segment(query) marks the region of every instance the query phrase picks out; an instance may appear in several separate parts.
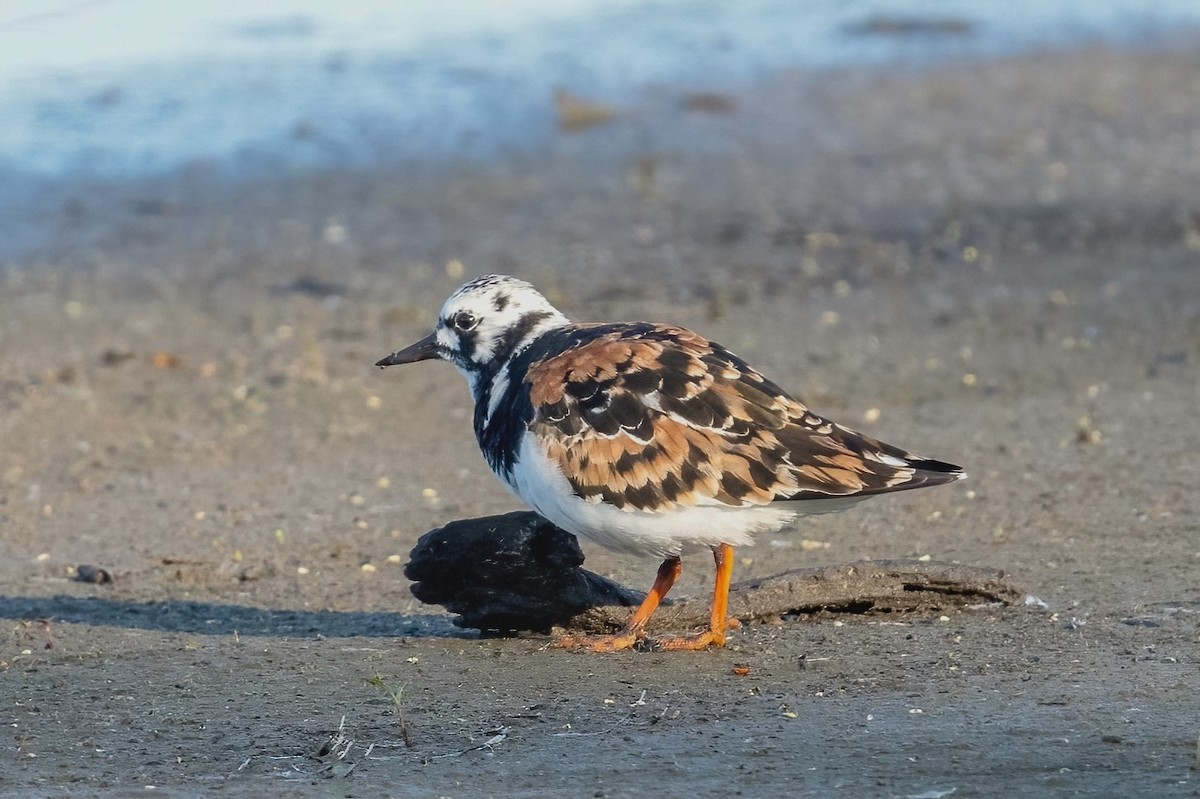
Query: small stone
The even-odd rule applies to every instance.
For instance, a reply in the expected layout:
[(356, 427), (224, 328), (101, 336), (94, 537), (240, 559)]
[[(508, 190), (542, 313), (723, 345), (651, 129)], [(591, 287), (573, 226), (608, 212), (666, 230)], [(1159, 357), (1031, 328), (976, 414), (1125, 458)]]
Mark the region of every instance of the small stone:
[(113, 582), (113, 578), (110, 572), (102, 568), (87, 564), (80, 564), (75, 569), (75, 579), (80, 582), (99, 584), (108, 584)]

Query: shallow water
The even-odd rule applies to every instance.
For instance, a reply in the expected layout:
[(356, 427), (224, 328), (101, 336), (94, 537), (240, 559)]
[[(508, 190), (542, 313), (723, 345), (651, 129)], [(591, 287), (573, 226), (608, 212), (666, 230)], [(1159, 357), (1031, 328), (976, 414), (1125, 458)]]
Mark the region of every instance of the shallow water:
[(820, 68), (875, 63), (921, 64), (940, 59), (985, 57), (1035, 47), (1058, 47), (1089, 40), (1134, 43), (1167, 35), (1174, 27), (1200, 24), (1200, 3), (1186, 1), (1134, 2), (1128, 0), (912, 1), (760, 0), (730, 4), (705, 0), (573, 0), (550, 4), (529, 0), (445, 3), (295, 0), (248, 5), (231, 0), (172, 7), (169, 14), (151, 0), (82, 3), (64, 1), (0, 10), (0, 203), (45, 180), (143, 178), (193, 165), (240, 177), (271, 176), (315, 168), (407, 162), (439, 164), (537, 148), (556, 129), (551, 97), (556, 87), (608, 103), (632, 103), (645, 87), (665, 84), (715, 90), (786, 67)]

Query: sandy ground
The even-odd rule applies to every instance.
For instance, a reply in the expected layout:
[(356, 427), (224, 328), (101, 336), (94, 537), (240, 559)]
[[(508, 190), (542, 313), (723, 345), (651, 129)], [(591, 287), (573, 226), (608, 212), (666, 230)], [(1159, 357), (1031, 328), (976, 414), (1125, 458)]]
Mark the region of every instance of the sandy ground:
[[(202, 167), (154, 185), (84, 187), (39, 222), (56, 230), (54, 246), (9, 268), (0, 286), (0, 713), (0, 795), (102, 794), (395, 796), (947, 796), (1197, 796), (1200, 723), (1200, 457), (1200, 59), (1184, 50), (1163, 55), (1086, 51), (908, 73), (793, 73), (689, 112), (681, 92), (657, 88), (606, 126), (561, 136), (552, 153), (443, 175), (341, 172), (228, 190)], [(739, 551), (737, 578), (867, 558), (923, 557), (1000, 568), (1049, 607), (968, 610), (945, 617), (821, 617), (740, 630), (723, 652), (597, 656), (542, 649), (547, 639), (480, 640), (411, 597), (401, 569), (417, 536), (447, 520), (517, 508), (484, 466), (470, 435), (468, 393), (452, 368), (430, 363), (381, 373), (371, 363), (423, 334), (462, 270), (525, 276), (580, 319), (657, 319), (692, 325), (735, 350), (826, 414), (888, 440), (968, 467), (969, 482), (877, 501)], [(585, 546), (589, 568), (645, 588), (656, 565)], [(681, 595), (707, 591), (709, 565), (703, 557), (686, 562)], [(79, 564), (108, 569), (112, 584), (73, 581)]]

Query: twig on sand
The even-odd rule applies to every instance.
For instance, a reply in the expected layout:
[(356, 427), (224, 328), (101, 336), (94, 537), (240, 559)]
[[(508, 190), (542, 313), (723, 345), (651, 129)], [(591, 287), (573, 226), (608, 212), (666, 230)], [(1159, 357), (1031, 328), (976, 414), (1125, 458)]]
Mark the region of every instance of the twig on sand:
[(356, 742), (345, 734), (345, 715), (342, 715), (338, 728), (316, 754), (316, 758), (324, 763), (316, 772), (317, 775), (325, 777), (346, 777), (357, 767), (357, 762), (346, 760)]
[(461, 756), (470, 752), (486, 749), (492, 751), (495, 745), (499, 744), (507, 738), (511, 728), (504, 726), (489, 731), (495, 733), (492, 737), (480, 744), (452, 752), (438, 755), (434, 755), (429, 759), (441, 759)]
[(598, 732), (588, 733), (579, 733), (572, 731), (553, 734), (560, 738), (589, 738), (595, 735), (606, 735), (634, 717), (634, 714), (628, 713), (611, 723), (613, 724)]
[[(326, 740), (315, 754), (269, 755), (253, 755), (245, 758), (237, 768), (235, 772), (242, 772), (255, 760), (316, 760), (322, 764), (312, 775), (326, 777), (346, 777), (357, 767), (357, 763), (346, 759), (357, 743), (346, 734), (346, 716), (342, 715), (337, 730)], [(291, 771), (305, 773), (300, 766), (293, 762), (288, 765)]]
[[(628, 722), (633, 718), (634, 714), (631, 712), (620, 718), (607, 728), (599, 731), (591, 732), (579, 732), (569, 731), (553, 733), (554, 736), (561, 737), (590, 737), (607, 735), (620, 726)], [(647, 706), (646, 700), (647, 689), (643, 689), (637, 699), (629, 704), (630, 708), (641, 706)], [(665, 715), (668, 706), (661, 712)]]
[(345, 758), (355, 743), (345, 733), (346, 716), (342, 715), (338, 728), (316, 754), (317, 758), (330, 758), (341, 760)]

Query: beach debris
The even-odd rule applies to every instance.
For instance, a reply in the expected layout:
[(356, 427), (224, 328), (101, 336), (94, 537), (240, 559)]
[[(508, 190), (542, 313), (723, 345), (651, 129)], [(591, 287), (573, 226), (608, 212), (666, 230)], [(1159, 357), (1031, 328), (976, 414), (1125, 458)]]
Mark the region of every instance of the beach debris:
[(74, 568), (74, 576), (77, 581), (86, 583), (103, 584), (109, 584), (113, 582), (113, 576), (109, 571), (103, 568), (88, 564), (80, 564)]
[(640, 603), (645, 596), (579, 567), (585, 559), (575, 537), (531, 512), (516, 512), (503, 515), (455, 521), (422, 535), (412, 552), (404, 574), (414, 582), (410, 591), (422, 602), (441, 605), (461, 616), (453, 622), (458, 626), (478, 629), (486, 633), (507, 633), (515, 631), (546, 632), (589, 608), (606, 605), (629, 607)]
[(314, 759), (322, 763), (315, 773), (319, 776), (325, 778), (345, 778), (357, 767), (357, 762), (348, 760), (348, 755), (357, 743), (346, 734), (345, 725), (345, 716), (343, 715), (337, 729), (315, 754)]
[(136, 358), (136, 353), (131, 351), (117, 350), (109, 348), (103, 351), (100, 358), (101, 365), (108, 367), (114, 367), (132, 359)]
[(737, 108), (736, 99), (730, 95), (717, 92), (705, 91), (700, 91), (687, 94), (684, 98), (684, 107), (688, 112), (715, 114), (730, 114), (736, 112)]
[(511, 728), (504, 726), (499, 726), (486, 732), (492, 736), (480, 744), (468, 747), (443, 754), (433, 755), (431, 759), (441, 759), (445, 758), (458, 757), (471, 752), (483, 750), (488, 750), (490, 754), (496, 745), (502, 742), (507, 738)]
[(931, 789), (915, 794), (908, 794), (903, 799), (944, 799), (951, 796), (957, 792), (957, 787), (952, 787), (945, 789)]
[(562, 131), (571, 133), (583, 131), (610, 122), (618, 116), (619, 112), (614, 106), (587, 100), (573, 95), (561, 88), (554, 92), (553, 99), (559, 127)]
[(970, 35), (973, 31), (973, 24), (965, 18), (947, 17), (904, 17), (881, 15), (876, 15), (856, 24), (846, 26), (847, 33), (860, 36), (876, 35), (909, 36), (953, 35), (957, 36)]
[(183, 359), (179, 355), (165, 351), (155, 351), (149, 358), (149, 362), (153, 367), (161, 369), (177, 369), (183, 366)]
[(272, 289), (272, 293), (278, 295), (296, 294), (321, 300), (345, 295), (349, 289), (344, 283), (324, 280), (310, 276), (299, 276), (290, 283), (275, 285)]

